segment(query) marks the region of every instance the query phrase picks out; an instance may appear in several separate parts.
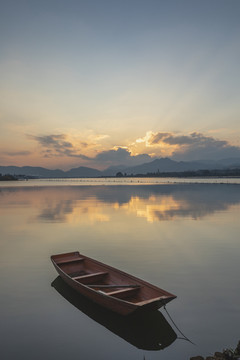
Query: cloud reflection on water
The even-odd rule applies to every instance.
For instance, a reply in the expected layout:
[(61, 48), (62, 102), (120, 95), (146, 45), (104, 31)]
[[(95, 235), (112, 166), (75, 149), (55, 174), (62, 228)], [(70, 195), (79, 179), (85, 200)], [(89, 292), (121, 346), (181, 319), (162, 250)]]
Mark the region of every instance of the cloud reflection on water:
[(106, 222), (111, 221), (115, 213), (123, 212), (126, 215), (144, 218), (151, 223), (158, 221), (167, 221), (179, 218), (188, 217), (192, 219), (200, 219), (205, 216), (220, 211), (225, 211), (230, 207), (240, 203), (240, 189), (238, 185), (197, 184), (187, 185), (179, 185), (141, 186), (94, 186), (66, 187), (6, 188), (0, 190), (0, 198), (1, 200), (0, 211), (11, 205), (16, 207), (21, 204), (27, 206), (37, 209), (37, 213), (32, 217), (31, 221), (37, 220), (41, 222), (80, 223), (92, 224), (96, 222)]

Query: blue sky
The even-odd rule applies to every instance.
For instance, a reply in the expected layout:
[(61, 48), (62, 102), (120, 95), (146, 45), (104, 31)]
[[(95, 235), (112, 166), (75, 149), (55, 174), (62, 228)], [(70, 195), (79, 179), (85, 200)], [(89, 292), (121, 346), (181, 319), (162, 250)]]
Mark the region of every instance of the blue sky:
[[(240, 2), (236, 0), (221, 0), (163, 1), (159, 0), (97, 1), (65, 0), (51, 1), (10, 0), (1, 3), (0, 26), (0, 75), (1, 79), (0, 90), (0, 161), (1, 165), (36, 165), (66, 168), (83, 165), (102, 168), (109, 164), (125, 161), (133, 162), (156, 157), (169, 156), (181, 159), (236, 157), (240, 154), (240, 133), (239, 108), (240, 90), (239, 79), (240, 49)], [(160, 142), (153, 142), (158, 137)], [(182, 138), (188, 139), (183, 143)]]

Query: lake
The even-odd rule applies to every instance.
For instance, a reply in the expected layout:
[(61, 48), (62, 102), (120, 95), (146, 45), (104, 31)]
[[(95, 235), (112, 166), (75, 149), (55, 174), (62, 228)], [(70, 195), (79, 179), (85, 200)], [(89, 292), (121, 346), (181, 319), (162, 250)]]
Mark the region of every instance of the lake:
[[(191, 356), (200, 355), (207, 356), (226, 347), (235, 347), (239, 338), (240, 313), (239, 308), (240, 299), (239, 282), (240, 187), (239, 179), (174, 179), (104, 179), (35, 180), (0, 183), (0, 208), (1, 244), (0, 260), (1, 294), (1, 355), (4, 360), (22, 359), (26, 360), (53, 359), (64, 360), (74, 358), (108, 360), (137, 359), (188, 360)], [(164, 309), (147, 316), (124, 319), (95, 306), (73, 292), (59, 279), (50, 259), (51, 254), (76, 251), (144, 279), (176, 295), (177, 299), (167, 304), (167, 311), (182, 333), (195, 344), (185, 340), (182, 335), (172, 322)]]

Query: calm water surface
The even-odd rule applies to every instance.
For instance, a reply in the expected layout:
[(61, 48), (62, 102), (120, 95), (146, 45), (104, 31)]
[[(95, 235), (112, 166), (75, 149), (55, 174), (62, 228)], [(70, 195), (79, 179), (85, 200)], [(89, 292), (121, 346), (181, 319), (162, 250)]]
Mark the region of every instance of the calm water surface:
[[(125, 184), (82, 184), (65, 180), (64, 184), (32, 181), (0, 184), (0, 205), (1, 247), (0, 252), (1, 304), (0, 308), (1, 318), (1, 358), (5, 360), (55, 359), (64, 360), (72, 358), (91, 359), (141, 359), (186, 360), (195, 355), (209, 355), (225, 347), (234, 347), (240, 336), (239, 244), (240, 224), (239, 220), (240, 206), (240, 186), (236, 184), (205, 183)], [(172, 324), (164, 310), (148, 317), (123, 319), (91, 304), (71, 291), (61, 282), (49, 259), (50, 255), (75, 250), (151, 282), (177, 295), (177, 299), (168, 304), (167, 309), (182, 332), (197, 345), (180, 339), (181, 335)]]

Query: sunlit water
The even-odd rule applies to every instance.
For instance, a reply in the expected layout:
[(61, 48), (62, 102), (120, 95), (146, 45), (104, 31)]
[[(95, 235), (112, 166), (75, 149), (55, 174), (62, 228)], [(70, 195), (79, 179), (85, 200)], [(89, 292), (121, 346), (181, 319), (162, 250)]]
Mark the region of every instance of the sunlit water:
[[(0, 270), (1, 286), (1, 358), (5, 360), (60, 359), (141, 359), (186, 360), (195, 355), (209, 355), (226, 347), (234, 347), (239, 339), (240, 314), (239, 309), (240, 297), (239, 282), (240, 186), (236, 184), (198, 183), (189, 184), (188, 178), (183, 184), (169, 183), (159, 184), (139, 183), (118, 183), (108, 184), (111, 180), (87, 183), (87, 178), (80, 183), (75, 180), (51, 181), (47, 180), (5, 183), (0, 185), (0, 217), (1, 235)], [(169, 324), (179, 337), (183, 337), (170, 321), (165, 311), (160, 310), (166, 319), (144, 319), (133, 324), (106, 314), (104, 310), (93, 308), (58, 285), (57, 275), (49, 259), (50, 255), (75, 250), (144, 279), (177, 295), (177, 299), (168, 304), (167, 309), (180, 329), (195, 344), (172, 337)], [(159, 332), (164, 349), (158, 351), (148, 350), (143, 336), (138, 334), (137, 325), (142, 334), (150, 332), (151, 324), (153, 329)]]

